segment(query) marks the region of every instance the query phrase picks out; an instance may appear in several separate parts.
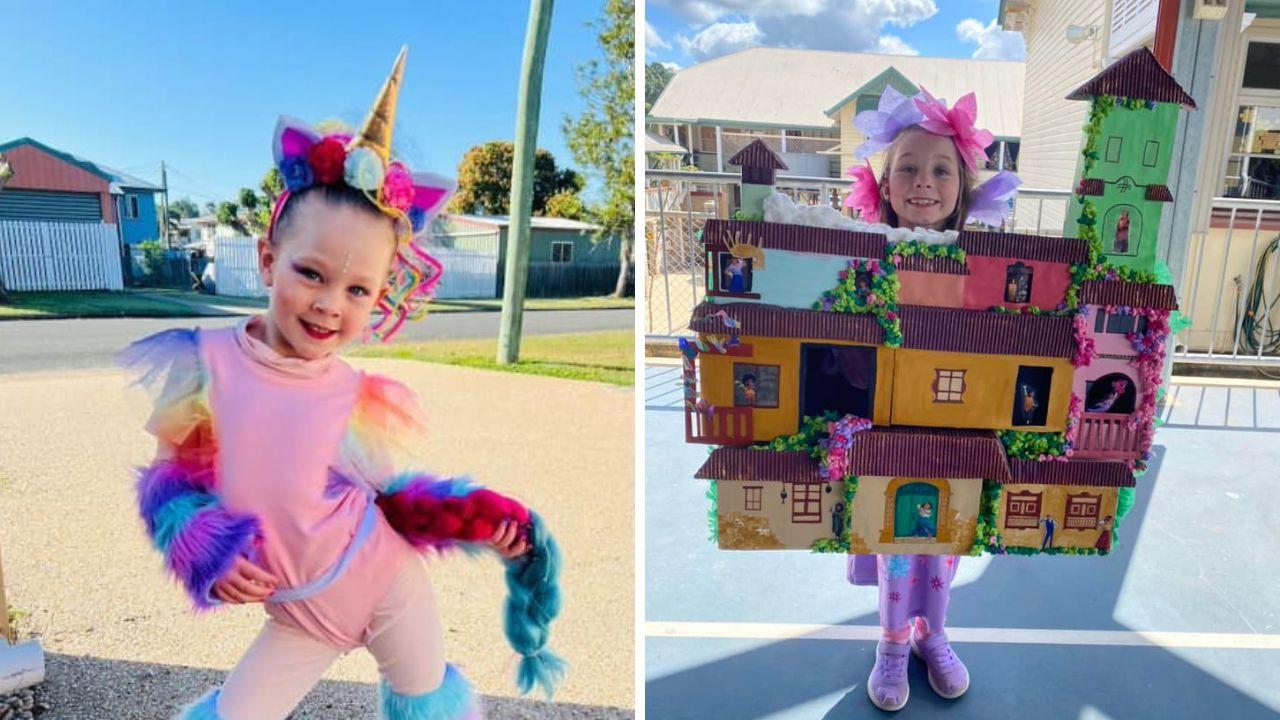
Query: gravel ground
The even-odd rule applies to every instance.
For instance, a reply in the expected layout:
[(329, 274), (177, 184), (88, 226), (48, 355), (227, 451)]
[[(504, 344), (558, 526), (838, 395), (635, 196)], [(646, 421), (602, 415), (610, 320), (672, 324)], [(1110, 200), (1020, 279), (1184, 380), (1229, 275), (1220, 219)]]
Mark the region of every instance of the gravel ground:
[[(195, 618), (180, 590), (166, 579), (134, 513), (130, 467), (148, 462), (155, 445), (141, 429), (147, 410), (140, 398), (126, 400), (119, 371), (0, 375), (0, 532), (9, 602), (25, 614), (18, 628), (20, 638), (39, 636), (46, 650), (48, 679), (35, 695), (52, 708), (39, 718), (168, 718), (179, 705), (219, 682), (255, 636), (264, 617), (259, 607), (236, 607)], [(447, 652), (486, 696), (491, 717), (605, 718), (630, 717), (634, 706), (633, 390), (604, 385), (383, 359), (358, 359), (355, 364), (399, 378), (420, 393), (432, 424), (419, 458), (421, 466), (446, 473), (468, 472), (478, 480), (520, 496), (543, 514), (564, 548), (566, 609), (553, 628), (553, 646), (571, 662), (571, 673), (552, 704), (513, 699), (514, 658), (502, 636), (499, 618), (503, 591), (498, 560), (456, 558), (433, 563), (433, 578), (445, 623)], [(339, 659), (294, 718), (372, 718), (376, 664), (359, 650)]]

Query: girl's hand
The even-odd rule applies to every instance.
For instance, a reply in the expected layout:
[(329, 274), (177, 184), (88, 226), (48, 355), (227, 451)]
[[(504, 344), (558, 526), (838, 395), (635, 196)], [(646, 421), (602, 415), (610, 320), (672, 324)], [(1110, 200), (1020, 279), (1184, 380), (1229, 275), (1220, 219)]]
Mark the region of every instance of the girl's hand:
[(489, 543), (500, 555), (507, 559), (513, 559), (522, 555), (529, 550), (526, 540), (519, 538), (519, 523), (509, 520), (505, 520), (499, 525)]
[(224, 602), (234, 604), (262, 602), (275, 592), (278, 582), (274, 576), (243, 557), (239, 557), (231, 570), (214, 584), (212, 588), (213, 595)]

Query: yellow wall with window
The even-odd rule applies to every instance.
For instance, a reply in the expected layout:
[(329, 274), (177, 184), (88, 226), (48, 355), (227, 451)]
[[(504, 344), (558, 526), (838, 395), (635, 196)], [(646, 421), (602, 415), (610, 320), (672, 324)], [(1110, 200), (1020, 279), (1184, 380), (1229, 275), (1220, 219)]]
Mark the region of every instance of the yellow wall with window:
[[(701, 398), (715, 407), (734, 407), (734, 363), (742, 363), (779, 366), (777, 408), (756, 406), (753, 412), (754, 441), (765, 441), (796, 433), (799, 428), (801, 344), (810, 344), (855, 347), (874, 347), (855, 343), (787, 338), (742, 337), (742, 342), (752, 346), (752, 355), (748, 357), (723, 355), (712, 352), (700, 354), (698, 358)], [(876, 347), (876, 362), (875, 393), (873, 403), (873, 424), (888, 425), (893, 384), (895, 348)]]
[[(892, 405), (892, 423), (896, 425), (990, 429), (1011, 429), (1044, 432), (1064, 430), (1075, 368), (1065, 359), (1024, 356), (996, 355), (899, 349), (896, 353)], [(1013, 424), (1013, 407), (1016, 382), (1020, 366), (1052, 367), (1046, 424), (1033, 426)], [(934, 387), (938, 370), (964, 371), (964, 389), (959, 402), (937, 402)]]

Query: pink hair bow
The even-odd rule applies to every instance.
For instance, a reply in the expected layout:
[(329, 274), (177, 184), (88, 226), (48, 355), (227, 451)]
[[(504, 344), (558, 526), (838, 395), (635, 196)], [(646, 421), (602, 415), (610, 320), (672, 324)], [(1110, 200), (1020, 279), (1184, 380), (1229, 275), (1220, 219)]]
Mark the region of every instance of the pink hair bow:
[(969, 93), (958, 99), (952, 108), (948, 109), (944, 101), (936, 99), (926, 90), (922, 88), (920, 94), (915, 97), (915, 103), (925, 117), (919, 124), (922, 128), (937, 135), (952, 136), (961, 160), (972, 173), (978, 170), (978, 160), (987, 160), (986, 149), (994, 140), (994, 135), (987, 130), (975, 128), (977, 111), (975, 94)]
[(878, 181), (872, 168), (868, 162), (862, 165), (852, 167), (846, 174), (854, 180), (842, 205), (858, 210), (860, 219), (869, 223), (876, 223), (880, 221), (880, 197)]

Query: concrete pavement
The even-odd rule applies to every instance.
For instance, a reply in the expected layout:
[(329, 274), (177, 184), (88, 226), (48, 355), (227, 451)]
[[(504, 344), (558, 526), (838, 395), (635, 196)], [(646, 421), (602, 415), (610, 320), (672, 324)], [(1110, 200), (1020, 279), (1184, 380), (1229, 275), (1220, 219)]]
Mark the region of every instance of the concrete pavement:
[[(264, 619), (260, 607), (234, 607), (195, 618), (180, 590), (164, 577), (158, 557), (146, 540), (134, 510), (131, 467), (148, 461), (155, 445), (142, 429), (147, 409), (141, 398), (125, 399), (122, 373), (114, 370), (0, 375), (0, 530), (9, 602), (26, 614), (18, 630), (40, 636), (51, 662), (45, 695), (55, 707), (51, 718), (169, 718), (177, 703), (216, 683), (250, 643)], [(463, 473), (521, 497), (543, 514), (564, 548), (566, 608), (554, 627), (552, 645), (572, 663), (571, 673), (552, 707), (529, 701), (512, 702), (514, 661), (501, 632), (502, 571), (496, 559), (452, 557), (431, 564), (445, 628), (448, 658), (464, 667), (480, 692), (497, 698), (492, 717), (629, 718), (634, 707), (633, 518), (633, 389), (605, 385), (394, 360), (357, 359), (353, 364), (395, 376), (422, 396), (431, 432), (417, 459), (422, 467), (445, 473)], [(296, 718), (371, 717), (376, 667), (367, 653), (355, 652), (339, 660)]]
[[(213, 328), (234, 325), (241, 317), (199, 317), (195, 318), (169, 318), (22, 320), (0, 322), (0, 374), (20, 372), (101, 368), (111, 367), (113, 354), (135, 339), (167, 328), (195, 326)], [(632, 330), (634, 326), (634, 309), (604, 309), (600, 310), (536, 311), (525, 312), (522, 329), (528, 334), (576, 333), (609, 330)], [(406, 324), (393, 342), (418, 342), (443, 339), (489, 338), (498, 336), (500, 312), (451, 312), (432, 314), (420, 322)]]

